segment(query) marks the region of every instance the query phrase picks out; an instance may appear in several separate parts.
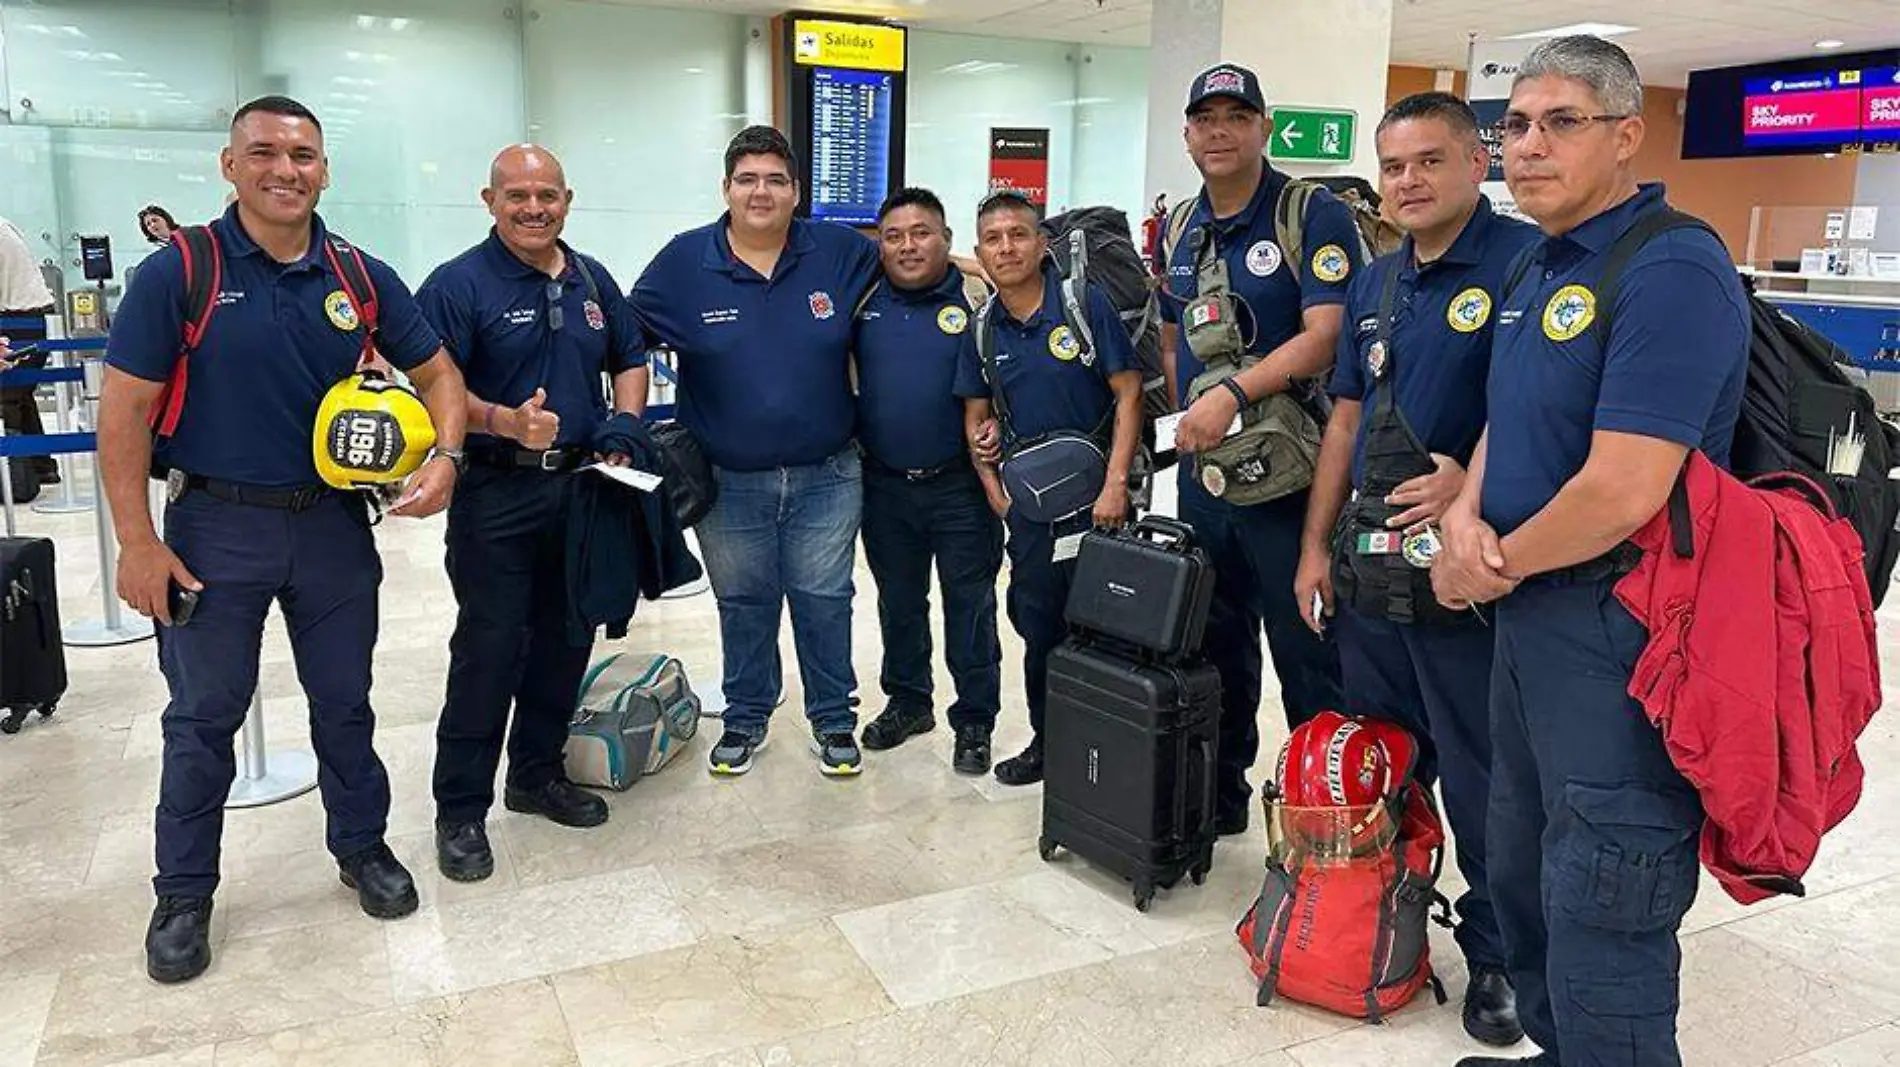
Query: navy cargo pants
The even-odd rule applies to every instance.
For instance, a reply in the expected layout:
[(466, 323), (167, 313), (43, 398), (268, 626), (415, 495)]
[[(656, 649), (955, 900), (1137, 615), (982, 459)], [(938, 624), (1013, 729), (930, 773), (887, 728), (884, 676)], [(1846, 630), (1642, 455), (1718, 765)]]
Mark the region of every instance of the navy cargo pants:
[(1460, 920), (1454, 935), (1469, 965), (1504, 968), (1505, 952), (1489, 890), (1486, 857), (1487, 810), (1491, 788), (1491, 691), (1494, 630), (1486, 626), (1451, 627), (1402, 624), (1364, 615), (1342, 604), (1333, 621), (1349, 714), (1397, 722), (1422, 742), (1418, 778), (1429, 788), (1437, 781), (1456, 842), (1458, 864), (1469, 888), (1456, 904)]
[(167, 508), (165, 541), (204, 585), (199, 605), (185, 627), (158, 627), (158, 657), (172, 697), (161, 719), (164, 745), (155, 830), (158, 895), (210, 896), (218, 885), (223, 807), (236, 772), (233, 741), (247, 714), (257, 682), (262, 631), (272, 602), (280, 606), (308, 706), (330, 852), (340, 859), (383, 840), (390, 800), (387, 774), (372, 745), (374, 718), (369, 701), (382, 569), (362, 500), (329, 493), (307, 510), (293, 511), (222, 502), (202, 492), (190, 492)]
[(458, 488), (448, 516), (446, 567), (459, 607), (452, 638), (445, 704), (438, 726), (433, 788), (439, 819), (446, 823), (482, 822), (493, 802), (495, 778), (506, 738), (509, 786), (536, 791), (561, 775), (568, 728), (591, 651), (591, 642), (577, 646), (569, 640), (565, 557), (570, 473), (471, 465)]
[(1325, 709), (1344, 710), (1338, 654), (1333, 644), (1320, 640), (1304, 623), (1293, 591), (1308, 493), (1300, 492), (1255, 506), (1237, 507), (1210, 496), (1192, 476), (1192, 462), (1181, 467), (1179, 510), (1181, 520), (1194, 527), (1196, 544), (1206, 551), (1217, 576), (1203, 648), (1220, 675), (1222, 690), (1217, 808), (1224, 813), (1251, 808), (1254, 793), (1246, 777), (1257, 757), (1260, 741), (1257, 717), (1262, 693), (1263, 671), (1260, 637), (1263, 628), (1280, 689), (1281, 703), (1289, 728), (1306, 721)]
[(1613, 596), (1614, 579), (1578, 580), (1551, 576), (1532, 579), (1499, 604), (1492, 693), (1493, 775), (1487, 854), (1492, 895), (1506, 944), (1521, 1019), (1528, 1036), (1564, 1067), (1681, 1067), (1676, 1037), (1680, 960), (1678, 926), (1697, 894), (1697, 836), (1704, 817), (1696, 793), (1669, 760), (1659, 733), (1626, 692), (1634, 662), (1648, 641), (1644, 630)]
[(1047, 676), (1049, 656), (1067, 636), (1066, 605), (1076, 570), (1075, 556), (1059, 561), (1053, 558), (1058, 540), (1087, 532), (1093, 525), (1092, 514), (1087, 511), (1055, 524), (1037, 523), (1018, 517), (1013, 510), (1005, 516), (1008, 533), (1007, 550), (1010, 568), (1006, 597), (1007, 615), (1024, 644), (1024, 687), (1030, 723), (1036, 736), (1041, 738), (1047, 703)]

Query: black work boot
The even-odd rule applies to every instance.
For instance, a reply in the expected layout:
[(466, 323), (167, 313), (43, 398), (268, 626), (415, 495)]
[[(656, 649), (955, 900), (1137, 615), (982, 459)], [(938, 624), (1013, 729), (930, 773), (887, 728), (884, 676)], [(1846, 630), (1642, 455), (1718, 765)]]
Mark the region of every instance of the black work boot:
[(1464, 1001), (1462, 1014), (1464, 1028), (1471, 1037), (1483, 1043), (1497, 1047), (1507, 1047), (1520, 1041), (1525, 1035), (1517, 1014), (1514, 989), (1504, 969), (1492, 966), (1474, 966), (1471, 970)]
[(953, 770), (962, 775), (979, 776), (989, 772), (992, 762), (991, 729), (978, 725), (967, 725), (956, 728), (953, 756)]
[(1484, 1056), (1466, 1057), (1457, 1061), (1456, 1067), (1560, 1067), (1558, 1061), (1547, 1054), (1541, 1053), (1527, 1058), (1511, 1058)]
[(599, 826), (608, 820), (609, 810), (605, 801), (562, 778), (557, 778), (536, 789), (521, 789), (511, 786), (504, 789), (504, 805), (509, 811), (542, 816), (560, 825), (577, 828), (589, 828)]
[(394, 919), (409, 915), (417, 909), (419, 901), (413, 878), (385, 844), (378, 842), (339, 861), (340, 880), (343, 885), (357, 891), (360, 905), (365, 913), (378, 919)]
[(865, 749), (873, 751), (889, 750), (916, 736), (932, 731), (936, 725), (933, 713), (930, 709), (891, 704), (861, 731), (860, 742)]
[(996, 765), (994, 775), (1001, 784), (1013, 786), (1029, 785), (1043, 780), (1044, 764), (1042, 739), (1038, 735), (1020, 754)]
[(168, 984), (187, 981), (203, 973), (211, 962), (209, 931), (214, 902), (208, 897), (160, 896), (156, 902), (145, 939), (148, 975), (155, 981)]
[(473, 882), (483, 880), (491, 876), (494, 868), (494, 858), (483, 822), (446, 823), (439, 821), (436, 825), (436, 844), (439, 869), (445, 877), (458, 882)]

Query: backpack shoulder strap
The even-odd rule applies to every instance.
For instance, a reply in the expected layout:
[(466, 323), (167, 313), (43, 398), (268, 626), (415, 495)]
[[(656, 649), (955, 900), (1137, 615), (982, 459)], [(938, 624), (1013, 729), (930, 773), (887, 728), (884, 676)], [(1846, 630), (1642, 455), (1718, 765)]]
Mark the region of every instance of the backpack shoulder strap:
[(221, 248), (209, 226), (189, 226), (173, 231), (172, 241), (180, 250), (185, 277), (184, 304), (185, 309), (182, 348), (187, 352), (194, 350), (201, 344), (216, 307), (216, 297), (221, 287), (222, 263)]
[(570, 251), (569, 257), (574, 263), (581, 277), (589, 299), (599, 305), (600, 289), (595, 277), (584, 256)]
[(1520, 250), (1513, 258), (1507, 269), (1504, 282), (1496, 296), (1498, 306), (1502, 307), (1529, 273), (1536, 259), (1539, 245), (1533, 242)]
[(1006, 440), (1013, 438), (1007, 403), (995, 361), (993, 333), (990, 318), (999, 301), (993, 295), (974, 311), (972, 326), (981, 372), (991, 394), (991, 405)]
[(189, 226), (173, 231), (172, 241), (180, 250), (185, 282), (182, 298), (183, 315), (178, 358), (173, 364), (171, 373), (147, 414), (148, 425), (158, 437), (168, 437), (174, 434), (181, 417), (188, 386), (189, 357), (203, 342), (216, 309), (222, 278), (222, 248), (209, 226)]
[(1295, 178), (1288, 181), (1277, 198), (1274, 217), (1276, 238), (1282, 250), (1284, 259), (1293, 269), (1296, 280), (1304, 274), (1306, 265), (1304, 259), (1304, 227), (1306, 211), (1317, 187), (1314, 183)]
[(1079, 226), (1070, 231), (1067, 238), (1069, 249), (1067, 268), (1059, 282), (1065, 319), (1078, 344), (1078, 356), (1083, 365), (1092, 368), (1096, 363), (1092, 332), (1089, 326), (1086, 311), (1088, 254), (1086, 232)]
[(327, 259), (338, 278), (346, 297), (356, 311), (368, 345), (379, 326), (379, 303), (377, 293), (362, 255), (352, 244), (335, 234), (327, 234), (325, 253)]
[(852, 316), (854, 320), (863, 312), (885, 282), (884, 278), (881, 274), (865, 291), (853, 309)]
[(1652, 240), (1670, 231), (1682, 229), (1702, 229), (1721, 239), (1705, 221), (1666, 204), (1659, 209), (1642, 215), (1613, 243), (1607, 254), (1606, 265), (1596, 284), (1596, 300), (1598, 312), (1594, 326), (1600, 344), (1608, 345), (1610, 337), (1610, 325), (1623, 276), (1634, 257)]
[(1171, 210), (1167, 219), (1165, 235), (1160, 248), (1161, 264), (1159, 273), (1165, 276), (1171, 263), (1172, 254), (1187, 231), (1189, 223), (1199, 199), (1198, 195), (1176, 204)]

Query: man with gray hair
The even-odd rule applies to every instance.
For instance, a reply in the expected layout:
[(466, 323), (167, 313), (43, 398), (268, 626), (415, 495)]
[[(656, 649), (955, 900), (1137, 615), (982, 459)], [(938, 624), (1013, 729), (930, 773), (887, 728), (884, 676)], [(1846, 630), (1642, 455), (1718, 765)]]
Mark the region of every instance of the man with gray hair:
[(1725, 467), (1744, 389), (1749, 329), (1744, 293), (1726, 251), (1712, 232), (1668, 211), (1661, 185), (1636, 183), (1631, 163), (1643, 140), (1642, 89), (1636, 69), (1622, 49), (1594, 37), (1565, 37), (1539, 46), (1521, 66), (1501, 128), (1506, 180), (1519, 206), (1544, 233), (1503, 284), (1487, 389), (1490, 420), (1460, 494), (1444, 517), (1445, 549), (1432, 566), (1435, 595), (1450, 608), (1497, 601), (1492, 703), (1493, 765), (1487, 844), (1490, 886), (1525, 1031), (1544, 1051), (1527, 1061), (1466, 1057), (1459, 1067), (1498, 1067), (1514, 1061), (1553, 1067), (1680, 1067), (1676, 1028), (1681, 954), (1676, 932), (1696, 893), (1701, 805), (1628, 688), (1648, 635), (1615, 596), (1614, 586), (1641, 554), (1626, 540), (1662, 509), (1691, 449)]

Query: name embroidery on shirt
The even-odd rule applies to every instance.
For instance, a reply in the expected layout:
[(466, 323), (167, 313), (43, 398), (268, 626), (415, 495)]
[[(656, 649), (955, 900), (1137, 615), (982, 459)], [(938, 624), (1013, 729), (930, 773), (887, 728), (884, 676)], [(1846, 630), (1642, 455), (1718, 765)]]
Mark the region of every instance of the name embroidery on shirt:
[(738, 322), (741, 313), (737, 307), (733, 308), (721, 308), (702, 310), (701, 315), (702, 324), (709, 325)]
[(221, 307), (233, 305), (245, 299), (245, 291), (237, 290), (220, 290), (216, 297), (216, 304)]
[(504, 313), (504, 320), (507, 324), (516, 326), (533, 324), (537, 317), (537, 308), (517, 308), (511, 309)]

